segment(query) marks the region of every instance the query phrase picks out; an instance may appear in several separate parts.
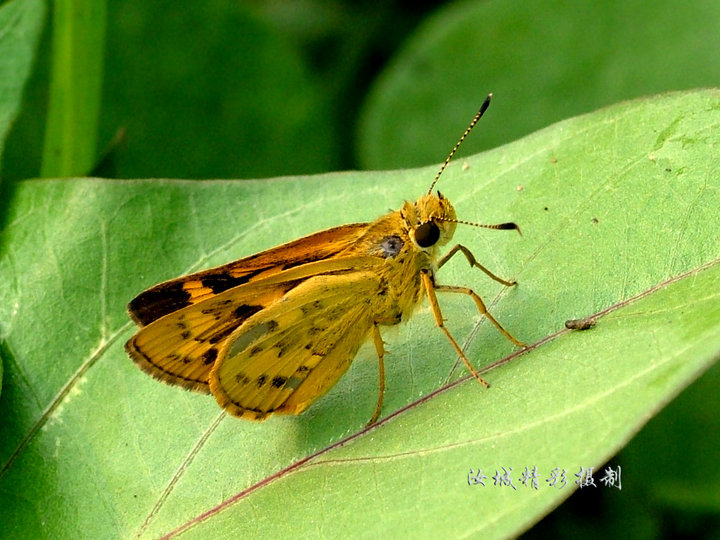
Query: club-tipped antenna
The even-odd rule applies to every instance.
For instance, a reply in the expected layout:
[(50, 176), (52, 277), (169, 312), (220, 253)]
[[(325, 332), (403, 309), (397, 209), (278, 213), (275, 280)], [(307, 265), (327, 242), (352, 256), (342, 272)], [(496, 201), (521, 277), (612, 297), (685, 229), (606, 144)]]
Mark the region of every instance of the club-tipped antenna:
[(438, 181), (441, 175), (465, 139), (483, 115), (489, 106), (492, 96), (491, 92), (485, 99), (477, 113), (448, 156), (444, 162), (432, 183), (427, 194), (431, 194), (434, 187)]
[(463, 220), (443, 218), (434, 218), (440, 221), (452, 222), (460, 224), (468, 225), (476, 227), (500, 230), (517, 230), (519, 234), (523, 235), (519, 226), (513, 222), (508, 222), (497, 224), (484, 224), (467, 221)]

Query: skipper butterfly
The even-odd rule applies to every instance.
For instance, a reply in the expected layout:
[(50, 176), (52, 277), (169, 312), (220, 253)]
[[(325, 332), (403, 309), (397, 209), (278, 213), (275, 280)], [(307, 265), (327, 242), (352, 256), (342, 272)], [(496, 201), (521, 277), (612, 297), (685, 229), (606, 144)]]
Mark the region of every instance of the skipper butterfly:
[(507, 332), (488, 311), (481, 298), (469, 288), (438, 284), (435, 273), (453, 256), (461, 252), (471, 265), (507, 287), (516, 283), (502, 279), (480, 264), (465, 246), (457, 244), (441, 257), (438, 249), (451, 241), (458, 223), (488, 228), (520, 230), (515, 223), (484, 225), (458, 220), (452, 204), (439, 192), (431, 192), (453, 156), (490, 104), (490, 94), (439, 170), (427, 193), (414, 203), (405, 202), (400, 209), (370, 222), (344, 225), (316, 233), (234, 262), (161, 283), (139, 294), (128, 306), (129, 314), (141, 329), (126, 343), (126, 350), (142, 370), (165, 382), (212, 395), (233, 416), (262, 421), (272, 414), (299, 414), (330, 389), (348, 369), (362, 343), (371, 337), (379, 360), (379, 393), (375, 410), (368, 424), (375, 423), (381, 411), (385, 387), (383, 328), (407, 320), (425, 296), (428, 300), (436, 323), (474, 377), (488, 387), (445, 326), (436, 292), (457, 293), (470, 296), (479, 310), (513, 345), (525, 346)]

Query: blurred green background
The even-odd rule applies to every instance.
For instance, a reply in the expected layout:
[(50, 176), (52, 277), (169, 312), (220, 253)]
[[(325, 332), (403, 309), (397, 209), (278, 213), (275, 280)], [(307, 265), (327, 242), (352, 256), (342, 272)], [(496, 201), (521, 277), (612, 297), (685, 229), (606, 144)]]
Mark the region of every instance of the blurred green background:
[[(99, 30), (100, 63), (79, 67), (76, 77), (99, 81), (101, 90), (96, 141), (61, 139), (53, 143), (92, 148), (91, 164), (72, 174), (124, 178), (253, 178), (359, 168), (368, 169), (409, 167), (441, 162), (488, 92), (496, 93), (491, 110), (461, 152), (468, 154), (506, 143), (554, 122), (625, 99), (673, 90), (720, 85), (720, 3), (713, 1), (670, 2), (610, 1), (604, 3), (544, 1), (435, 2), (308, 0), (245, 1), (217, 0), (187, 4), (158, 0), (116, 0), (107, 4), (106, 27)], [(623, 467), (623, 491), (601, 489), (580, 491), (527, 533), (527, 537), (628, 536), (639, 538), (720, 537), (720, 402), (717, 392), (720, 368), (715, 367), (657, 416), (611, 463)], [(23, 107), (6, 142), (2, 170), (4, 182), (39, 176), (47, 166), (43, 161), (51, 77), (51, 15), (46, 25), (35, 68), (27, 86)]]

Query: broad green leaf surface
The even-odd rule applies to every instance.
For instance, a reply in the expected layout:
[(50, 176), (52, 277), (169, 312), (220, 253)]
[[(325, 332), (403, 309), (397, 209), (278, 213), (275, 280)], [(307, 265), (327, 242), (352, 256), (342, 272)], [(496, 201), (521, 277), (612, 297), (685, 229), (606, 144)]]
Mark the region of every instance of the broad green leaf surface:
[(0, 7), (0, 172), (2, 167), (2, 151), (7, 134), (20, 107), (23, 87), (30, 71), (34, 57), (34, 49), (38, 41), (46, 7), (42, 0), (15, 0)]
[[(373, 218), (424, 192), (437, 169), (338, 174), (266, 181), (25, 181), (16, 187), (0, 238), (0, 325), (6, 380), (0, 402), (0, 499), (0, 521), (9, 532), (26, 536), (157, 537), (176, 531), (186, 537), (313, 536), (404, 534), (499, 537), (518, 534), (571, 494), (578, 469), (602, 465), (657, 411), (720, 356), (720, 299), (719, 190), (720, 91), (707, 90), (628, 102), (561, 123), (506, 146), (452, 163), (438, 187), (452, 200), (461, 219), (487, 223), (516, 220), (524, 234), (459, 227), (456, 236), (490, 269), (519, 281), (519, 287), (504, 289), (458, 258), (439, 273), (441, 282), (474, 287), (509, 331), (533, 346), (521, 355), (479, 316), (467, 297), (440, 297), (447, 324), (478, 367), (503, 362), (485, 376), (493, 386), (487, 391), (468, 378), (424, 306), (408, 324), (383, 333), (388, 346), (386, 402), (379, 425), (364, 431), (377, 395), (377, 368), (372, 346), (363, 347), (351, 369), (329, 393), (303, 415), (250, 423), (223, 416), (211, 398), (160, 384), (139, 371), (124, 354), (123, 344), (133, 332), (123, 307), (137, 292), (163, 279), (239, 257), (328, 226)], [(562, 331), (564, 320), (602, 312), (594, 328), (585, 332)], [(568, 486), (553, 490), (544, 480), (555, 466), (567, 469)], [(537, 466), (541, 479), (537, 492), (518, 483), (522, 470)], [(492, 487), (492, 475), (503, 467), (512, 467), (515, 487)], [(490, 476), (484, 486), (467, 486), (470, 467)]]
[(363, 168), (397, 168), (433, 163), (444, 150), (445, 140), (452, 139), (477, 107), (484, 93), (494, 92), (497, 99), (481, 130), (468, 141), (465, 152), (470, 153), (504, 144), (557, 121), (624, 100), (668, 91), (720, 85), (720, 55), (707, 54), (720, 48), (720, 4), (714, 0), (696, 0), (679, 5), (672, 0), (660, 0), (651, 3), (637, 0), (577, 1), (547, 0), (524, 2), (509, 0), (455, 1), (427, 19), (407, 41), (374, 85), (359, 123), (357, 149)]

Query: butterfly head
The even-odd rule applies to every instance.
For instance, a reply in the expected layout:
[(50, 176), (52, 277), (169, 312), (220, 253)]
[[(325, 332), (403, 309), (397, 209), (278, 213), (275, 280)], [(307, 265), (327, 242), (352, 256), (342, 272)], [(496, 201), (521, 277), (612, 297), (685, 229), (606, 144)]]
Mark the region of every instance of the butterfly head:
[(413, 205), (411, 211), (406, 212), (405, 218), (408, 226), (411, 239), (419, 248), (427, 250), (435, 246), (440, 246), (448, 243), (453, 236), (457, 225), (456, 214), (453, 206), (439, 191), (434, 194), (426, 194)]
[(434, 194), (426, 194), (413, 204), (406, 202), (401, 213), (410, 237), (417, 247), (426, 251), (431, 251), (436, 246), (446, 245), (452, 238), (458, 224), (463, 224), (481, 228), (504, 230), (516, 230), (521, 233), (520, 228), (513, 222), (494, 224), (483, 224), (457, 219), (454, 207), (439, 191)]
[(448, 243), (452, 238), (458, 223), (461, 223), (477, 227), (508, 230), (509, 229), (520, 230), (516, 224), (511, 222), (492, 225), (475, 223), (456, 219), (455, 211), (451, 203), (438, 191), (433, 195), (433, 189), (447, 166), (462, 143), (488, 108), (493, 94), (489, 94), (483, 103), (468, 127), (462, 135), (440, 168), (427, 193), (414, 204), (406, 203), (402, 211), (402, 216), (404, 220), (410, 237), (417, 247), (426, 251), (431, 251), (436, 246), (441, 246)]

